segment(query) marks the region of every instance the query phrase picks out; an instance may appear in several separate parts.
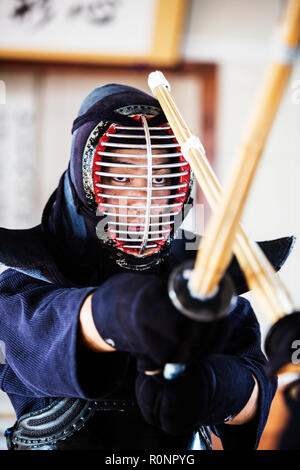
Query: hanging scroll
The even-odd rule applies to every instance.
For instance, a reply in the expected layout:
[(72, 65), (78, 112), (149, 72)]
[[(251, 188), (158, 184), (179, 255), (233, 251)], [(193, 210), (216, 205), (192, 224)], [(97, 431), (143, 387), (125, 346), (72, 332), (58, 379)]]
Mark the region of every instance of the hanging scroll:
[(180, 37), (185, 16), (187, 0), (80, 0), (67, 0), (63, 2), (56, 0), (5, 0), (0, 2), (0, 58), (23, 60), (37, 60), (61, 62), (73, 62), (122, 64), (137, 63), (158, 63), (164, 65), (172, 65), (178, 60), (179, 56)]

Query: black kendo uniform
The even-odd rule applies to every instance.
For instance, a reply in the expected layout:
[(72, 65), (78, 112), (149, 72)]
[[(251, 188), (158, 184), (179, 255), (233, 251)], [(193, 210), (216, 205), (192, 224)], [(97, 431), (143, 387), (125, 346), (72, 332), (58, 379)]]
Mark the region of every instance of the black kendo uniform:
[[(5, 343), (6, 363), (0, 365), (0, 388), (8, 394), (17, 415), (17, 424), (6, 432), (8, 448), (15, 449), (195, 449), (195, 438), (200, 436), (200, 449), (210, 449), (209, 426), (221, 438), (224, 448), (256, 448), (265, 425), (277, 384), (267, 379), (264, 372), (266, 360), (261, 351), (259, 325), (249, 303), (240, 297), (226, 320), (230, 325), (226, 343), (222, 342), (223, 328), (212, 329), (216, 344), (206, 350), (195, 345), (195, 360), (185, 375), (173, 381), (166, 381), (161, 374), (151, 377), (144, 374), (143, 364), (147, 357), (118, 347), (116, 352), (98, 353), (86, 349), (79, 335), (78, 316), (84, 299), (93, 292), (93, 315), (97, 326), (96, 310), (98, 305), (113, 318), (118, 309), (120, 299), (133, 316), (138, 310), (149, 311), (149, 318), (157, 318), (149, 308), (149, 299), (156, 297), (167, 306), (166, 281), (173, 268), (188, 258), (195, 259), (196, 249), (186, 251), (186, 232), (179, 232), (182, 236), (161, 246), (157, 252), (147, 258), (139, 258), (117, 249), (110, 242), (101, 244), (95, 230), (100, 217), (96, 213), (88, 173), (92, 169), (85, 157), (92, 156), (100, 137), (112, 122), (127, 126), (132, 120), (129, 114), (153, 114), (150, 125), (159, 126), (166, 121), (157, 100), (133, 88), (115, 84), (95, 89), (84, 102), (75, 121), (70, 165), (44, 209), (41, 225), (27, 230), (0, 230), (0, 261), (9, 268), (0, 277), (0, 339)], [(260, 391), (257, 417), (253, 422), (240, 426), (223, 424), (246, 404), (253, 388), (252, 374), (256, 376)], [(276, 269), (282, 266), (294, 242), (290, 236), (270, 242), (262, 242), (261, 246)], [(244, 276), (234, 260), (229, 269), (237, 294), (247, 291)], [(214, 388), (205, 388), (210, 379), (209, 373), (214, 375)], [(159, 351), (162, 345), (154, 342), (153, 349)], [(186, 318), (180, 314), (180, 322)]]

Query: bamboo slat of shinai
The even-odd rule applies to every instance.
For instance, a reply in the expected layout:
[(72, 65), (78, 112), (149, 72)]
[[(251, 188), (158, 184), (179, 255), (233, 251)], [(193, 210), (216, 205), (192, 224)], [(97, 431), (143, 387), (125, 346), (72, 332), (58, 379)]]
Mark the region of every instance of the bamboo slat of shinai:
[[(249, 289), (254, 292), (258, 306), (262, 312), (266, 314), (273, 323), (287, 312), (291, 313), (294, 309), (291, 298), (285, 287), (275, 272), (272, 266), (260, 248), (256, 243), (249, 240), (240, 225), (237, 231), (233, 250), (246, 277)], [(213, 211), (215, 211), (222, 194), (222, 190), (216, 176), (207, 159), (203, 149), (199, 148), (192, 148), (185, 151), (184, 154), (192, 169), (196, 179)], [(155, 90), (155, 94), (180, 145), (183, 145), (193, 135), (177, 107), (168, 89), (164, 85), (159, 85)]]
[[(191, 286), (204, 297), (214, 292), (230, 261), (236, 232), (247, 197), (268, 135), (282, 96), (292, 69), (292, 63), (279, 63), (279, 61), (272, 61), (268, 68), (259, 96), (237, 156), (234, 170), (221, 202), (218, 206), (209, 223), (206, 236), (198, 253), (191, 282)], [(300, 0), (290, 0), (281, 30), (280, 36), (284, 47), (298, 47), (300, 35)]]

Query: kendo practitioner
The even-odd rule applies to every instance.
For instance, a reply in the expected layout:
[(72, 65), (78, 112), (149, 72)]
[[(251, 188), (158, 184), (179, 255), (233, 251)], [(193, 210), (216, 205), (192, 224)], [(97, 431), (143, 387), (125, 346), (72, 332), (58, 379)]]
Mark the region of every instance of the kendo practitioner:
[[(186, 249), (187, 244), (195, 235), (178, 229), (177, 219), (191, 201), (192, 174), (157, 100), (145, 93), (129, 86), (110, 84), (96, 89), (85, 99), (73, 124), (73, 139), (69, 165), (45, 207), (40, 225), (29, 229), (0, 231), (0, 260), (7, 268), (0, 277), (0, 338), (5, 344), (6, 361), (0, 367), (0, 388), (9, 395), (17, 417), (16, 424), (5, 432), (9, 450), (143, 449), (211, 449), (210, 430), (220, 437), (224, 449), (255, 449), (258, 445), (276, 388), (276, 381), (268, 379), (264, 371), (266, 359), (262, 351), (259, 325), (249, 302), (238, 295), (248, 290), (236, 259), (227, 270), (236, 291), (225, 314), (216, 321), (200, 322), (185, 315), (174, 306), (168, 294), (168, 280), (174, 269), (184, 261), (195, 259), (197, 249)], [(290, 251), (292, 240), (285, 238), (260, 243), (276, 270), (280, 268)], [(170, 380), (164, 376), (164, 365), (169, 363), (185, 364), (184, 372)]]

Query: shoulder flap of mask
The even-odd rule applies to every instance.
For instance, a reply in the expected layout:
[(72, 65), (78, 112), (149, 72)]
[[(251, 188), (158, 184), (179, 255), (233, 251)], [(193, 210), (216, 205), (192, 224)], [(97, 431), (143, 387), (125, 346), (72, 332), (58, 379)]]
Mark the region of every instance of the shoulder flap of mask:
[[(257, 242), (257, 243), (273, 267), (276, 272), (283, 266), (291, 252), (295, 244), (296, 240), (296, 236), (287, 236), (281, 238)], [(201, 236), (195, 235), (185, 230), (181, 239), (174, 242), (177, 245), (173, 251), (177, 260), (182, 260), (195, 258), (199, 244), (201, 240)], [(237, 295), (243, 294), (249, 291), (246, 280), (235, 256), (229, 266), (227, 272), (234, 283)]]
[(52, 283), (66, 284), (66, 280), (59, 271), (51, 254), (44, 243), (41, 226), (40, 225), (27, 229), (12, 229), (0, 228), (0, 264), (24, 273), (36, 278)]
[[(292, 236), (284, 237), (272, 240), (264, 241), (257, 242), (257, 243), (273, 267), (276, 272), (283, 266), (290, 254), (294, 246), (296, 241), (296, 237)], [(240, 295), (249, 291), (246, 280), (242, 271), (235, 257), (234, 257), (227, 271), (234, 281), (236, 287), (236, 291), (238, 295)]]

